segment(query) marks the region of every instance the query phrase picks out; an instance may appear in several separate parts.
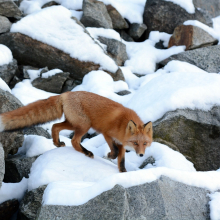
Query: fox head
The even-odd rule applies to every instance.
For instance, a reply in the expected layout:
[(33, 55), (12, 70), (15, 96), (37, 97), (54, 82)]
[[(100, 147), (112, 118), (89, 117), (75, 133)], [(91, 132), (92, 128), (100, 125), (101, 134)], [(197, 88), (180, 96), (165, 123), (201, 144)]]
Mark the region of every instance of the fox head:
[(145, 152), (145, 149), (150, 146), (153, 140), (153, 133), (152, 122), (149, 122), (143, 125), (141, 125), (137, 126), (131, 119), (128, 124), (126, 128), (126, 137), (125, 149), (131, 151), (131, 150), (135, 151), (137, 155), (141, 157), (144, 156)]

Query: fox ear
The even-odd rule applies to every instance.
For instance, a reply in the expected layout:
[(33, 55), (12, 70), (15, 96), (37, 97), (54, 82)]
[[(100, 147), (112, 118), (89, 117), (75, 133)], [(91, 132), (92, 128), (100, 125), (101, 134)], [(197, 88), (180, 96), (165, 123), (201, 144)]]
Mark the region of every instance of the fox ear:
[(146, 134), (150, 134), (152, 137), (153, 133), (153, 130), (152, 123), (150, 120), (148, 123), (144, 124), (144, 131)]
[(136, 124), (131, 120), (130, 120), (126, 128), (126, 133), (131, 133), (133, 135), (135, 133), (136, 129)]

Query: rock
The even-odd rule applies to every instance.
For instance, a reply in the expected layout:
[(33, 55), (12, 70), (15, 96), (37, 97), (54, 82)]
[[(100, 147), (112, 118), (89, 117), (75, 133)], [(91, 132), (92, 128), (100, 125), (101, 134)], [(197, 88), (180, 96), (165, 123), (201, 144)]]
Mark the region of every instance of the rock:
[(26, 79), (30, 79), (30, 77), (28, 73), (28, 70), (38, 70), (40, 69), (35, 67), (29, 66), (24, 66), (22, 67), (23, 71), (23, 78)]
[(4, 202), (0, 204), (0, 219), (5, 220), (10, 220), (14, 213), (18, 210), (19, 204), (18, 200), (14, 199), (13, 200), (9, 200)]
[(170, 39), (168, 47), (183, 45), (184, 45), (186, 46), (186, 50), (189, 50), (204, 47), (210, 46), (217, 43), (218, 42), (217, 39), (214, 38), (208, 33), (202, 29), (198, 27), (190, 25), (181, 25), (177, 27), (176, 27), (172, 36)]
[(18, 18), (22, 16), (22, 12), (21, 11), (15, 3), (11, 0), (0, 0), (0, 15), (2, 15), (8, 17), (13, 17)]
[(138, 40), (143, 34), (147, 29), (147, 26), (144, 24), (133, 23), (132, 25), (131, 23), (128, 33), (134, 40)]
[(50, 7), (56, 5), (61, 5), (55, 1), (51, 1), (47, 3), (42, 6), (42, 9), (48, 7)]
[(175, 150), (177, 150), (187, 157), (195, 166), (196, 170), (201, 171), (217, 170), (220, 166), (220, 111), (220, 106), (214, 106), (211, 110), (206, 112), (201, 110), (179, 109), (174, 111), (168, 112), (160, 119), (154, 123), (154, 141), (166, 144), (167, 145)]
[(14, 76), (10, 82), (9, 85), (10, 89), (13, 89), (17, 83), (21, 82), (21, 80), (16, 76)]
[[(85, 62), (71, 57), (67, 54), (62, 51), (51, 46), (38, 41), (31, 38), (25, 35), (18, 33), (7, 33), (0, 35), (0, 44), (3, 44), (9, 47), (11, 50), (15, 59), (17, 59), (18, 63), (22, 63), (24, 65), (28, 65), (37, 67), (41, 68), (46, 66), (50, 69), (55, 69), (57, 68), (70, 73), (70, 77), (74, 79), (81, 80), (85, 75), (93, 70), (98, 70), (101, 66), (92, 62)], [(117, 73), (110, 73), (115, 78), (120, 78)]]
[(32, 126), (33, 127), (25, 128), (23, 129), (22, 132), (24, 135), (35, 135), (42, 136), (48, 139), (51, 139), (51, 135), (44, 129), (42, 127)]
[(219, 57), (220, 51), (220, 45), (214, 45), (216, 46), (212, 46), (195, 49), (196, 50), (191, 50), (174, 55), (164, 60), (159, 63), (161, 66), (165, 66), (169, 61), (176, 60), (187, 62), (196, 66), (208, 72), (213, 73), (219, 73), (220, 71), (220, 64), (219, 66), (220, 60), (220, 55)]
[(115, 93), (117, 94), (121, 96), (127, 95), (132, 93), (131, 92), (127, 90), (122, 90), (122, 91)]
[(178, 5), (171, 2), (166, 1), (162, 0), (148, 0), (146, 3), (143, 16), (144, 20), (144, 24), (146, 24), (148, 28), (147, 31), (149, 33), (152, 31), (166, 32), (167, 33), (172, 34), (174, 30), (177, 26), (181, 25), (187, 20), (197, 20), (207, 25), (211, 26), (212, 22), (211, 17), (207, 18), (207, 14), (206, 14), (201, 10), (195, 9), (195, 13), (191, 14), (190, 14), (184, 9)]
[(220, 2), (215, 0), (208, 0), (210, 1), (204, 0), (193, 0), (194, 6), (198, 8), (201, 8), (207, 10), (210, 14), (212, 18), (216, 17), (220, 15)]
[[(41, 206), (36, 219), (58, 219), (73, 220), (88, 219), (92, 220), (99, 219), (106, 219), (110, 220), (121, 219), (164, 219), (209, 219), (209, 214), (208, 205), (209, 199), (207, 195), (208, 191), (201, 188), (191, 186), (171, 180), (167, 177), (163, 176), (161, 178), (155, 181), (141, 185), (128, 188), (117, 185), (112, 189), (101, 194), (82, 205), (76, 206), (69, 206), (47, 205)], [(30, 203), (28, 207), (32, 207)]]
[(33, 190), (26, 193), (20, 204), (19, 209), (18, 216), (20, 217), (17, 219), (22, 220), (32, 220), (36, 219), (37, 213), (40, 208), (41, 207), (43, 194), (46, 187), (45, 185)]
[(5, 170), (4, 154), (4, 152), (2, 144), (0, 142), (0, 187), (1, 189), (3, 178), (4, 178)]
[(102, 43), (106, 45), (107, 45), (107, 52), (110, 57), (115, 61), (118, 66), (123, 66), (124, 63), (128, 58), (126, 50), (126, 45), (121, 42), (117, 40), (103, 37), (98, 37), (98, 40)]
[(10, 81), (12, 80), (15, 75), (16, 71), (18, 67), (17, 66), (17, 62), (14, 58), (13, 61), (8, 64), (7, 64), (0, 66), (0, 76), (6, 83), (7, 84), (9, 85)]
[(83, 15), (80, 21), (82, 22), (82, 24), (86, 27), (101, 27), (109, 29), (111, 29), (113, 28), (111, 19), (106, 8), (105, 4), (102, 2), (94, 0), (83, 0)]
[(125, 219), (125, 216), (128, 211), (128, 207), (126, 195), (126, 190), (122, 186), (116, 185), (114, 188), (99, 195), (93, 199), (92, 199), (85, 204), (78, 206), (57, 206), (47, 205), (41, 206), (38, 217), (35, 219), (52, 219), (56, 216), (57, 219), (63, 219), (67, 220), (72, 219), (72, 220), (77, 219), (77, 220), (84, 219), (97, 220), (95, 219), (110, 220), (116, 219), (119, 220)]
[(32, 85), (37, 88), (45, 91), (60, 94), (62, 91), (62, 89), (64, 85), (65, 81), (67, 81), (68, 77), (69, 77), (70, 73), (65, 72), (67, 73), (61, 72), (63, 73), (58, 73), (50, 77), (46, 78), (36, 78), (36, 79), (32, 81)]
[(148, 219), (152, 220), (157, 219), (198, 219), (202, 220), (209, 219), (209, 214), (208, 205), (209, 199), (207, 195), (208, 191), (204, 189), (187, 185), (179, 182), (174, 181), (167, 177), (161, 175), (161, 178), (155, 181), (138, 186), (131, 187), (126, 189), (128, 193), (129, 215), (128, 213), (127, 219)]
[(0, 34), (3, 33), (8, 32), (10, 29), (12, 24), (11, 23), (8, 19), (9, 18), (3, 17), (5, 16), (0, 16)]
[(148, 165), (148, 164), (152, 164), (152, 166), (155, 162), (155, 159), (151, 156), (149, 157), (145, 160), (144, 161), (140, 166), (139, 168), (142, 169)]
[(62, 93), (65, 92), (70, 91), (76, 87), (76, 86), (81, 84), (82, 82), (77, 80), (69, 79), (67, 80), (66, 80), (64, 84), (62, 89)]
[(32, 164), (37, 158), (39, 156), (31, 157), (27, 157), (24, 155), (20, 155), (18, 154), (13, 156), (9, 155), (8, 157), (5, 161), (5, 171), (4, 182), (9, 183), (17, 183), (19, 182), (24, 178), (22, 177), (29, 178), (29, 175)]
[(123, 40), (130, 42), (134, 42), (134, 40), (123, 30), (117, 30), (117, 31), (120, 35)]
[(118, 11), (111, 5), (107, 5), (106, 7), (109, 15), (112, 21), (113, 29), (125, 29), (129, 28), (129, 25), (128, 24)]

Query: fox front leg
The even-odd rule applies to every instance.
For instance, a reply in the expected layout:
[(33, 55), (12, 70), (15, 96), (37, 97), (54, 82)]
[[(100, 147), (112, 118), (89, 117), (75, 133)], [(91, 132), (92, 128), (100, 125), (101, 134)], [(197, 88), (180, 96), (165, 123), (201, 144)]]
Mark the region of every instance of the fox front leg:
[(126, 168), (125, 167), (125, 154), (126, 150), (124, 149), (123, 145), (118, 145), (119, 152), (118, 157), (118, 167), (120, 172), (127, 172)]

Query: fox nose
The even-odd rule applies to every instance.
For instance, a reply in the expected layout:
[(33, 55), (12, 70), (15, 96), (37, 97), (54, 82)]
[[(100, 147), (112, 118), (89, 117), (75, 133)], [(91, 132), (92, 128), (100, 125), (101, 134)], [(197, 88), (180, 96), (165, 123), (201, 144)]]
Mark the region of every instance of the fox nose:
[(145, 155), (141, 154), (138, 156), (142, 157)]

